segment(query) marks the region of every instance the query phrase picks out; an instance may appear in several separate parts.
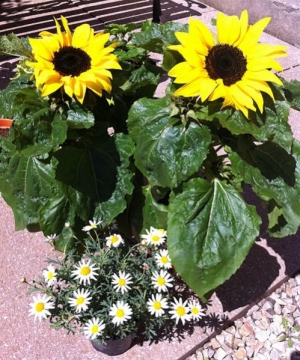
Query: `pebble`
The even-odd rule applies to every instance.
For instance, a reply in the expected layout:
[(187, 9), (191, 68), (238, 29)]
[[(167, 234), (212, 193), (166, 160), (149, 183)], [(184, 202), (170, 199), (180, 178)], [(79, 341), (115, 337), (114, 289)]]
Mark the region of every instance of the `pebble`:
[(211, 343), (211, 347), (214, 349), (217, 349), (221, 347), (220, 343), (215, 339), (213, 338), (210, 343)]
[(280, 304), (276, 302), (274, 305), (274, 310), (277, 315), (280, 315), (281, 313), (281, 308)]
[(262, 317), (262, 313), (259, 311), (257, 311), (253, 313), (252, 318), (256, 320), (260, 320)]
[(257, 329), (255, 333), (255, 334), (256, 340), (257, 338), (260, 342), (264, 342), (269, 338), (270, 332), (270, 331), (265, 330)]
[(222, 360), (227, 356), (227, 352), (221, 348), (220, 348), (216, 351), (214, 359), (215, 358), (217, 360)]
[[(243, 318), (236, 320), (233, 325), (225, 329), (203, 346), (201, 351), (198, 351), (186, 360), (272, 360), (285, 360), (289, 359), (293, 349), (294, 350), (300, 351), (300, 341), (296, 337), (300, 335), (300, 332), (293, 332), (293, 345), (292, 350), (288, 348), (287, 340), (291, 334), (295, 325), (300, 325), (300, 273), (294, 278), (290, 279), (268, 297), (252, 307)], [(283, 324), (284, 319), (289, 323), (289, 330), (284, 329)]]
[(241, 347), (234, 353), (234, 354), (237, 359), (244, 359), (242, 358), (246, 357), (247, 353), (245, 348)]
[(241, 327), (239, 330), (240, 335), (245, 336), (249, 336), (249, 335), (254, 333), (254, 331), (252, 327), (249, 322), (246, 321)]

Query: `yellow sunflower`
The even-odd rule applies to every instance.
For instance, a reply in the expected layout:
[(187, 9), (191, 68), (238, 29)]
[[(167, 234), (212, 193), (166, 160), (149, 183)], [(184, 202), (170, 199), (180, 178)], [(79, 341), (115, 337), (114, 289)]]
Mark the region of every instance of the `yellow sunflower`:
[(103, 90), (109, 93), (111, 92), (111, 83), (112, 73), (107, 69), (121, 69), (116, 56), (111, 54), (115, 48), (115, 44), (104, 47), (109, 38), (110, 34), (101, 32), (95, 35), (93, 29), (87, 24), (83, 24), (75, 28), (74, 33), (70, 31), (67, 20), (61, 15), (61, 19), (65, 32), (62, 32), (58, 21), (54, 19), (56, 24), (57, 34), (53, 34), (45, 30), (39, 34), (42, 38), (34, 39), (29, 39), (35, 61), (26, 63), (33, 67), (36, 80), (36, 86), (42, 90), (42, 96), (47, 96), (62, 87), (68, 96), (73, 97), (73, 94), (81, 104), (84, 99), (87, 87), (101, 97)]
[(178, 51), (186, 60), (174, 66), (169, 72), (169, 76), (177, 78), (173, 82), (183, 85), (176, 91), (174, 95), (187, 97), (200, 96), (202, 101), (208, 100), (212, 101), (220, 98), (224, 98), (222, 107), (231, 106), (240, 111), (248, 118), (248, 109), (255, 111), (254, 101), (262, 113), (264, 101), (261, 92), (267, 93), (274, 99), (273, 94), (268, 82), (273, 82), (282, 86), (281, 80), (270, 70), (282, 71), (282, 66), (273, 58), (286, 56), (286, 46), (277, 46), (258, 43), (260, 37), (271, 18), (265, 18), (260, 20), (252, 26), (248, 25), (248, 13), (245, 9), (240, 16), (226, 16), (218, 12), (217, 19), (217, 36), (213, 35), (209, 29), (199, 20), (190, 18), (188, 33), (179, 32), (174, 33), (181, 44), (169, 46), (170, 49)]

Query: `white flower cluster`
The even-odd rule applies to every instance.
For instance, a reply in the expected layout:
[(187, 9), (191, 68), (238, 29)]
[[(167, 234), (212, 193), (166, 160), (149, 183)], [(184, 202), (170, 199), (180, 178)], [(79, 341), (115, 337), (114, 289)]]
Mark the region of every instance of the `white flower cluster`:
[[(173, 298), (173, 301), (169, 303), (167, 298), (163, 297), (162, 293), (167, 293), (173, 286), (174, 278), (166, 271), (172, 267), (171, 260), (167, 249), (158, 249), (157, 247), (165, 243), (167, 234), (165, 230), (151, 227), (147, 234), (141, 235), (144, 244), (150, 247), (155, 246), (157, 251), (155, 255), (155, 261), (160, 270), (152, 272), (151, 283), (156, 294), (152, 294), (147, 303), (147, 308), (150, 314), (159, 317), (165, 314), (167, 308), (170, 316), (176, 320), (176, 325), (180, 319), (183, 324), (187, 321), (193, 319), (197, 320), (204, 315), (204, 311), (198, 301), (183, 301), (182, 298)], [(92, 281), (97, 279), (99, 269), (95, 264), (91, 263), (91, 259), (79, 261), (70, 275), (83, 286), (90, 285)], [(112, 318), (112, 323), (118, 326), (131, 319), (133, 312), (131, 307), (127, 302), (120, 300), (111, 306), (109, 310), (109, 314)], [(91, 291), (82, 288), (72, 292), (73, 296), (68, 299), (69, 305), (74, 308), (77, 314), (88, 310), (92, 300)], [(54, 303), (49, 296), (34, 297), (34, 302), (30, 304), (31, 308), (29, 313), (40, 320), (50, 315), (50, 309), (54, 309)], [(130, 291), (132, 284), (134, 283), (132, 275), (121, 270), (117, 273), (113, 274), (111, 281), (114, 290), (123, 294)], [(83, 332), (87, 338), (94, 339), (102, 333), (106, 325), (98, 317), (94, 317), (84, 324)], [(57, 272), (53, 265), (49, 265), (43, 272), (43, 277), (47, 286), (52, 287), (57, 279)], [(124, 243), (123, 238), (118, 234), (114, 234), (105, 238), (107, 247), (111, 248), (118, 247)], [(100, 222), (90, 221), (90, 225), (85, 227), (83, 230), (88, 231), (95, 229)]]

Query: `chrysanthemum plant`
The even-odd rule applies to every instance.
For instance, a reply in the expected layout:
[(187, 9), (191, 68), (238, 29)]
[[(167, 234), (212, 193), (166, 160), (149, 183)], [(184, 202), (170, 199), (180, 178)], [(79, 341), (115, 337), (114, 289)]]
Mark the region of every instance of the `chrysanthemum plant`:
[[(2, 37), (0, 41), (2, 52), (27, 56), (27, 62), (20, 62), (19, 73), (35, 71), (12, 80), (8, 88), (0, 93), (0, 111), (4, 117), (12, 117), (15, 121), (8, 138), (1, 140), (0, 189), (6, 202), (14, 209), (17, 230), (26, 227), (31, 230), (38, 226), (46, 235), (61, 234), (57, 246), (63, 249), (73, 246), (72, 241), (64, 232), (64, 223), (71, 222), (78, 239), (82, 238), (82, 225), (90, 219), (101, 220), (104, 227), (110, 225), (114, 219), (124, 234), (137, 236), (151, 225), (168, 230), (168, 249), (174, 267), (187, 284), (203, 298), (230, 277), (241, 265), (260, 232), (261, 219), (255, 207), (249, 203), (249, 190), (245, 192), (246, 184), (262, 201), (267, 213), (267, 228), (270, 236), (281, 237), (296, 233), (300, 224), (300, 208), (298, 204), (300, 189), (300, 144), (293, 136), (288, 120), (290, 108), (300, 109), (299, 81), (286, 82), (275, 74), (283, 68), (275, 59), (286, 55), (285, 46), (261, 44), (259, 39), (270, 19), (265, 18), (252, 25), (248, 25), (248, 14), (245, 10), (240, 17), (217, 14), (215, 36), (200, 20), (191, 18), (188, 24), (167, 23), (163, 25), (144, 23), (140, 31), (134, 31), (132, 26), (110, 26), (104, 33), (96, 36), (88, 25), (81, 25), (72, 33), (66, 20), (62, 18), (64, 32), (57, 22), (57, 34), (42, 32), (40, 38), (21, 41), (12, 36)], [(168, 74), (170, 81), (164, 96), (156, 99), (153, 95), (160, 78), (165, 79)], [(152, 60), (153, 53), (162, 55), (162, 63)]]
[[(52, 327), (56, 329), (63, 328), (72, 333), (81, 332), (89, 339), (105, 342), (110, 339), (123, 339), (129, 335), (134, 337), (139, 336), (141, 340), (158, 338), (160, 336), (168, 336), (168, 332), (175, 332), (177, 324), (183, 324), (196, 325), (205, 314), (205, 310), (198, 299), (183, 282), (179, 280), (173, 268), (165, 245), (166, 239), (166, 232), (161, 229), (150, 228), (142, 237), (142, 242), (126, 240), (112, 229), (102, 229), (100, 224), (92, 227), (86, 226), (87, 234), (84, 248), (81, 254), (72, 249), (67, 250), (65, 256), (58, 253), (56, 259), (48, 259), (48, 266), (43, 271), (39, 279), (29, 282), (23, 279), (29, 286), (29, 292), (33, 294), (33, 301), (30, 305), (29, 315), (39, 320), (45, 319), (49, 320)], [(74, 237), (73, 229), (68, 224), (66, 229), (70, 237)]]

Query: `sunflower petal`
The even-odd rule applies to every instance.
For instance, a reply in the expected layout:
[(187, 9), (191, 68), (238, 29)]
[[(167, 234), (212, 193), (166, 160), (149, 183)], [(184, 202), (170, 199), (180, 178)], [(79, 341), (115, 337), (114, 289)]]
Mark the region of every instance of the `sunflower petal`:
[(243, 41), (239, 44), (239, 48), (243, 51), (247, 50), (249, 48), (257, 43), (265, 28), (268, 24), (270, 22), (271, 18), (263, 18), (251, 26), (249, 26), (248, 30), (245, 35)]
[(240, 35), (240, 21), (238, 17), (236, 16), (226, 16), (222, 13), (218, 13), (217, 18), (217, 29), (218, 39), (219, 43), (233, 45), (239, 39)]
[(86, 47), (91, 39), (94, 35), (94, 32), (90, 25), (86, 24), (82, 24), (76, 28), (73, 34), (72, 42), (72, 46), (76, 47), (77, 48), (82, 48)]

